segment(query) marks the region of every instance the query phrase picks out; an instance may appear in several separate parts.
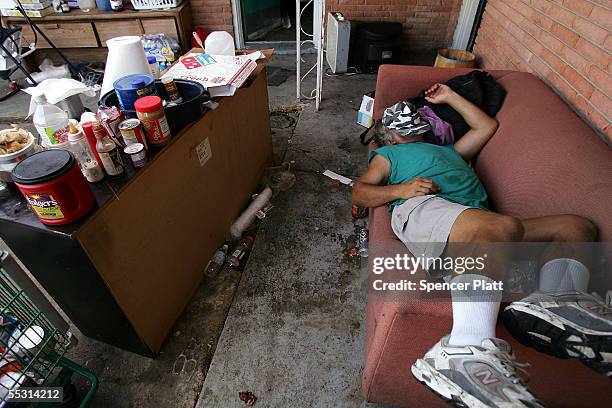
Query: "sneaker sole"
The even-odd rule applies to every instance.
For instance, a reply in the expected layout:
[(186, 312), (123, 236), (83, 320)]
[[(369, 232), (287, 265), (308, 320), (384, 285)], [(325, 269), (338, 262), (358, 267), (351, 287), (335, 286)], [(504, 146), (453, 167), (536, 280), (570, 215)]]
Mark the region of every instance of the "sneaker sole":
[(535, 349), (540, 352), (560, 358), (577, 358), (583, 363), (597, 372), (612, 378), (612, 338), (608, 336), (584, 333), (570, 325), (557, 322), (553, 324), (543, 318), (542, 311), (535, 311), (528, 307), (510, 305), (502, 312), (502, 318), (506, 327), (516, 340), (524, 345)]
[(411, 367), (411, 372), (416, 379), (433, 391), (436, 395), (460, 408), (488, 408), (490, 407), (471, 395), (456, 384), (440, 373), (433, 367), (423, 359), (418, 359)]

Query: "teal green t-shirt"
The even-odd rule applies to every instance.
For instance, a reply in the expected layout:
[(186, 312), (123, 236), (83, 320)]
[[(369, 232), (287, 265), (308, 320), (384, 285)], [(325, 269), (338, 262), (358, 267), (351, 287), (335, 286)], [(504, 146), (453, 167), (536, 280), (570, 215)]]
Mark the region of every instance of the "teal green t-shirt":
[[(387, 159), (390, 164), (390, 173), (387, 184), (392, 185), (403, 183), (417, 177), (432, 179), (439, 187), (439, 192), (435, 194), (440, 197), (463, 205), (486, 209), (488, 208), (488, 199), (484, 187), (477, 176), (455, 149), (453, 145), (440, 146), (424, 142), (415, 142), (403, 144), (384, 146), (370, 153), (369, 161), (377, 154)], [(389, 205), (389, 212), (393, 210), (394, 206), (402, 204), (406, 200), (397, 200)]]

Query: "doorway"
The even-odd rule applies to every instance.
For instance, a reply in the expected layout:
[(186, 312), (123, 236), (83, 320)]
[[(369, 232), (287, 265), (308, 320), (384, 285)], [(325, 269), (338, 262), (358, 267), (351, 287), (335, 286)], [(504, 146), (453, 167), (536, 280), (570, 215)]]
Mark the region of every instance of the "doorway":
[[(234, 22), (242, 29), (242, 38), (245, 43), (254, 42), (295, 42), (296, 38), (296, 0), (234, 0), (239, 11), (239, 21)], [(312, 27), (313, 11), (312, 4), (305, 8), (304, 7), (310, 0), (301, 0), (303, 10), (301, 19), (302, 23), (302, 27)], [(301, 32), (301, 39), (304, 40), (308, 38)], [(307, 32), (311, 31), (306, 29)]]

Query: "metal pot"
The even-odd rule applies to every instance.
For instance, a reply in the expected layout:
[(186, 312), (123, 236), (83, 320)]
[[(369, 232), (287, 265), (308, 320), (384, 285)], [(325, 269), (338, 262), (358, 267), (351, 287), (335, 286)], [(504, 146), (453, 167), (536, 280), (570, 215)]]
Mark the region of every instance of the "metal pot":
[(54, 104), (63, 110), (67, 112), (69, 118), (80, 120), (81, 115), (84, 111), (84, 107), (80, 98), (80, 94), (76, 94), (60, 101)]
[[(176, 79), (175, 82), (184, 101), (174, 106), (167, 106), (164, 109), (172, 135), (175, 136), (186, 126), (190, 123), (197, 120), (202, 116), (204, 109), (203, 103), (210, 100), (209, 94), (200, 83), (188, 80)], [(120, 107), (115, 90), (112, 90), (102, 96), (98, 105), (108, 107), (115, 106), (119, 109)], [(166, 89), (159, 79), (155, 83), (158, 96), (167, 99)], [(136, 118), (136, 112), (129, 110), (121, 110), (127, 118)]]

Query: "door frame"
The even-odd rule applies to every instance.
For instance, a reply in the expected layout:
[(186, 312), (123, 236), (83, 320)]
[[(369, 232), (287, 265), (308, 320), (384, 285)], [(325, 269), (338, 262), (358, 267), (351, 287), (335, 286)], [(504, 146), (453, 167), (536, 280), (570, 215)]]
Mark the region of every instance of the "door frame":
[(470, 40), (477, 18), (480, 7), (484, 0), (463, 0), (453, 38), (452, 49), (468, 50), (470, 44)]
[(244, 32), (242, 23), (241, 0), (231, 0), (232, 14), (232, 18), (234, 34), (235, 43), (236, 49), (245, 49)]

